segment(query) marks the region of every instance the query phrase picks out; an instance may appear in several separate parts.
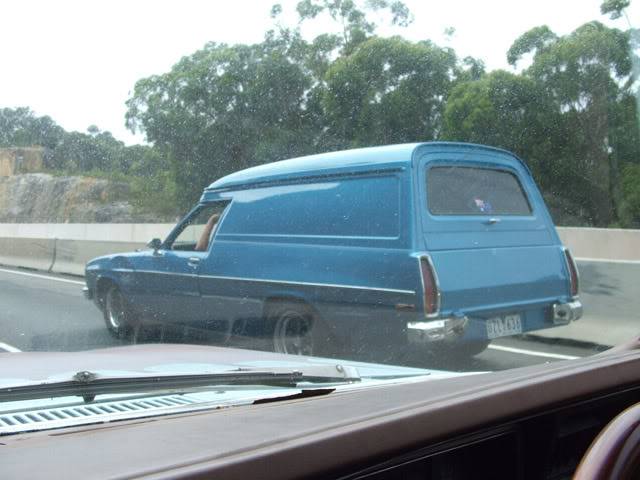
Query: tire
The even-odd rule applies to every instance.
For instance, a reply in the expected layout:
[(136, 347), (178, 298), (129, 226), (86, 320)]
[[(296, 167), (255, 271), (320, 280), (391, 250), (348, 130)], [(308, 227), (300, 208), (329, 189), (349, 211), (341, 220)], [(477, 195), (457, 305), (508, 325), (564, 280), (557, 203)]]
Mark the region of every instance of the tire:
[(459, 359), (463, 359), (472, 357), (478, 355), (486, 350), (490, 343), (490, 340), (477, 340), (475, 341), (455, 343), (445, 347), (445, 353)]
[(126, 338), (131, 335), (135, 328), (136, 322), (127, 302), (117, 286), (111, 285), (106, 292), (104, 303), (104, 318), (108, 330), (115, 338), (122, 339)]
[(457, 368), (461, 366), (468, 366), (470, 362), (474, 362), (473, 357), (480, 354), (487, 348), (491, 341), (487, 340), (482, 341), (441, 343), (434, 342), (433, 344), (422, 346), (414, 346), (407, 349), (406, 354), (403, 358), (399, 357), (395, 358), (393, 364), (402, 365), (420, 368), (434, 368), (440, 370), (449, 370)]
[(283, 301), (271, 304), (267, 307), (266, 318), (269, 332), (272, 338), (273, 350), (278, 353), (310, 356), (317, 355), (327, 352), (332, 338), (309, 306), (303, 303)]

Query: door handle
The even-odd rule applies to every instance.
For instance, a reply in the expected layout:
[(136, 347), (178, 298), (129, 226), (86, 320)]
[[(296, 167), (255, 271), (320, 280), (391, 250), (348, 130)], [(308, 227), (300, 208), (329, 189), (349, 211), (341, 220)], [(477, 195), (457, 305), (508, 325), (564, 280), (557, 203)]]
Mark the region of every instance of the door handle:
[(499, 218), (492, 217), (485, 221), (484, 223), (491, 225), (501, 222)]
[(195, 267), (199, 265), (200, 262), (200, 258), (196, 257), (190, 257), (188, 260), (188, 265)]

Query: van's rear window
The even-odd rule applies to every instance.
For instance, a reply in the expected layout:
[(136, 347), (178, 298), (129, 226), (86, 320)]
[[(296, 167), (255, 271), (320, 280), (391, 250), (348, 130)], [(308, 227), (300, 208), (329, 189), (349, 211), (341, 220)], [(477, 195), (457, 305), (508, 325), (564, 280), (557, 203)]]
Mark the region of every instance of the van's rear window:
[(431, 167), (427, 172), (427, 199), (429, 211), (435, 215), (531, 215), (532, 211), (530, 204), (518, 179), (514, 174), (503, 170), (484, 168), (451, 166)]

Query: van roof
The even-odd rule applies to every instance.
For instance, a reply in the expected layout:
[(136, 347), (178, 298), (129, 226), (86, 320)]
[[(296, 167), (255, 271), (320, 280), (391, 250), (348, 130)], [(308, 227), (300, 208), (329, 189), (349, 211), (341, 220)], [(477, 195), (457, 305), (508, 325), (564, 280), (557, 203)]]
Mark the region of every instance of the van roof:
[(294, 178), (302, 178), (314, 175), (327, 175), (335, 173), (356, 172), (397, 168), (405, 166), (410, 166), (414, 152), (418, 147), (427, 145), (438, 146), (452, 146), (464, 148), (493, 150), (514, 157), (512, 153), (492, 147), (476, 144), (453, 142), (421, 142), (355, 149), (331, 152), (301, 157), (264, 164), (239, 171), (218, 179), (207, 187), (206, 191), (223, 190), (243, 185), (259, 184)]

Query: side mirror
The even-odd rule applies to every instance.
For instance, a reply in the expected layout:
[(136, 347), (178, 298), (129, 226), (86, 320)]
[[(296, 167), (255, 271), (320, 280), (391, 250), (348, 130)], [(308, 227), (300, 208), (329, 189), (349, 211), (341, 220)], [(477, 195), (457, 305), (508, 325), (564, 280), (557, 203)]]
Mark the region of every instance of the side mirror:
[(161, 247), (162, 246), (162, 242), (159, 238), (155, 238), (153, 239), (147, 243), (147, 247), (148, 247), (154, 250), (154, 253), (158, 251)]

